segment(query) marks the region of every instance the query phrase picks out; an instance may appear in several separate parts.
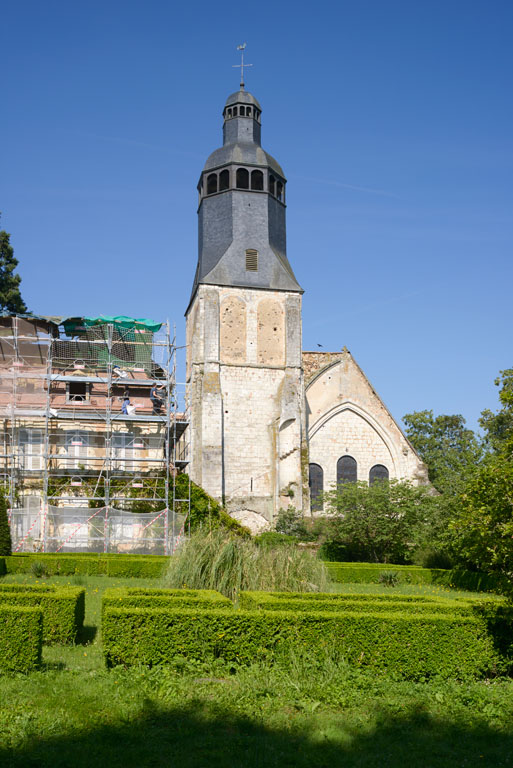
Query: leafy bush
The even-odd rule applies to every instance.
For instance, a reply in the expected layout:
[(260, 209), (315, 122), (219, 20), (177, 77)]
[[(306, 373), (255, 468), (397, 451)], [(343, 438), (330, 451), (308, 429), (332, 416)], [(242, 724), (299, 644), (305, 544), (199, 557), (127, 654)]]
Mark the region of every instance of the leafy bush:
[(61, 643), (66, 644), (74, 643), (83, 626), (85, 607), (85, 589), (77, 587), (59, 587), (51, 585), (19, 585), (1, 584), (0, 589), (0, 607), (7, 605), (37, 607), (41, 608), (43, 617), (43, 640), (45, 644)]
[(6, 672), (21, 672), (26, 673), (39, 668), (41, 663), (42, 649), (42, 610), (38, 607), (34, 607), (0, 604), (0, 670)]
[(302, 540), (308, 540), (310, 537), (302, 513), (298, 511), (295, 507), (291, 505), (286, 510), (282, 508), (278, 511), (275, 526), (276, 532)]
[(378, 582), (386, 586), (394, 587), (398, 584), (400, 579), (399, 574), (395, 571), (382, 571), (378, 577)]
[(0, 489), (0, 556), (11, 555), (12, 549), (12, 543), (9, 523), (7, 515), (7, 506), (4, 494)]
[(253, 538), (256, 544), (265, 547), (270, 546), (270, 547), (282, 545), (291, 545), (296, 543), (297, 539), (293, 536), (273, 531), (266, 531)]
[(453, 568), (454, 563), (450, 555), (446, 551), (430, 547), (424, 547), (419, 549), (414, 553), (414, 564), (425, 568), (449, 570)]
[(234, 600), (241, 590), (289, 590), (306, 592), (322, 589), (326, 582), (326, 572), (323, 564), (308, 552), (302, 551), (295, 546), (261, 547), (252, 540), (234, 536), (220, 528), (209, 533), (196, 532), (171, 559), (168, 571), (164, 579), (164, 585), (173, 588), (209, 589), (218, 591)]
[(120, 664), (127, 666), (142, 664), (153, 665), (170, 663), (179, 655), (201, 660), (217, 656), (228, 662), (249, 663), (260, 660), (272, 661), (284, 653), (307, 650), (312, 658), (325, 654), (326, 650), (335, 646), (351, 664), (413, 680), (424, 680), (430, 677), (455, 678), (479, 677), (505, 671), (509, 663), (495, 647), (484, 620), (460, 615), (423, 615), (347, 612), (342, 614), (290, 611), (253, 611), (177, 609), (171, 606), (164, 608), (105, 607), (102, 630), (105, 657), (108, 667)]
[(372, 562), (391, 563), (404, 563), (411, 560), (418, 531), (434, 513), (439, 502), (437, 498), (432, 496), (427, 487), (413, 487), (409, 481), (392, 480), (377, 482), (371, 485), (363, 482), (341, 484), (334, 490), (324, 494), (325, 511), (330, 515), (325, 522), (325, 540), (333, 550), (336, 543), (347, 553), (351, 553), (349, 559)]

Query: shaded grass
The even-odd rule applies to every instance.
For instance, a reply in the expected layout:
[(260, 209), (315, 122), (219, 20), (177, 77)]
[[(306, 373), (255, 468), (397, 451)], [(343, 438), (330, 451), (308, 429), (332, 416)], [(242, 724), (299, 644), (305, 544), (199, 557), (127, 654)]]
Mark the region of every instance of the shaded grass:
[[(376, 768), (410, 765), (431, 768), (513, 765), (513, 681), (504, 680), (464, 683), (433, 681), (426, 684), (396, 681), (349, 667), (333, 648), (321, 661), (314, 662), (307, 653), (293, 655), (271, 668), (262, 664), (239, 668), (219, 661), (193, 662), (177, 657), (170, 668), (103, 669), (100, 632), (93, 639), (85, 637), (76, 647), (57, 646), (44, 648), (45, 672), (0, 677), (0, 765), (50, 767), (107, 765), (111, 768), (144, 766), (175, 766), (193, 768), (212, 765), (243, 768), (305, 766)], [(102, 590), (114, 586), (134, 586), (130, 579), (81, 576), (86, 592), (86, 626), (94, 628), (99, 625)], [(405, 585), (388, 589), (391, 594), (433, 594), (431, 585)], [(4, 581), (33, 584), (36, 580), (27, 574), (7, 576)], [(74, 583), (74, 577), (52, 577), (46, 583)], [(384, 589), (382, 585), (336, 585), (344, 587)], [(158, 586), (154, 580), (137, 580), (137, 586)]]

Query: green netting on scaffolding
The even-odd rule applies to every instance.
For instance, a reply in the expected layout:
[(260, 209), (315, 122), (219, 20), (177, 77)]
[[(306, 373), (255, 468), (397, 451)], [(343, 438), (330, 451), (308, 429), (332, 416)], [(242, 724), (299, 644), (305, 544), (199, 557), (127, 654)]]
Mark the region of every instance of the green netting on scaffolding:
[(146, 319), (135, 319), (123, 316), (112, 317), (103, 316), (99, 318), (71, 318), (63, 323), (65, 331), (72, 339), (56, 341), (54, 349), (54, 362), (57, 366), (106, 370), (109, 365), (131, 370), (144, 372), (151, 377), (154, 365), (152, 359), (154, 335), (163, 325)]
[(159, 331), (163, 324), (146, 318), (132, 318), (128, 316), (108, 316), (102, 315), (97, 317), (69, 318), (62, 323), (67, 334), (72, 335), (79, 329), (110, 324), (125, 329), (136, 329), (145, 330), (152, 333)]

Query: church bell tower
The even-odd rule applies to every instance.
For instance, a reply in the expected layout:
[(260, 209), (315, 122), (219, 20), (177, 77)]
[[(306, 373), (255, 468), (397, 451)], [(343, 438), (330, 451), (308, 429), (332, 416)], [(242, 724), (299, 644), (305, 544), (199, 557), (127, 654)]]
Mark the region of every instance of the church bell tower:
[(191, 298), (186, 314), (187, 330), (187, 379), (191, 413), (191, 479), (226, 506), (230, 513), (242, 520), (252, 513), (271, 522), (280, 507), (302, 507), (303, 481), (301, 456), (305, 455), (304, 404), (301, 352), (301, 290), (286, 255), (286, 179), (279, 163), (261, 147), (261, 105), (242, 85), (240, 90), (228, 97), (223, 112), (223, 145), (209, 156), (199, 179), (198, 238), (198, 260)]

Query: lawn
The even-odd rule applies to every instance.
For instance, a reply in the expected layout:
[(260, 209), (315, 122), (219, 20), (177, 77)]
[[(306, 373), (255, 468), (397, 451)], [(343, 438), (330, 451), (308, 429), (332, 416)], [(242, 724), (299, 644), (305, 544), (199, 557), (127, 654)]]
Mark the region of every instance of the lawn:
[[(102, 592), (106, 587), (133, 585), (135, 580), (82, 576), (48, 578), (49, 583), (83, 584), (86, 589), (86, 631), (82, 643), (72, 648), (58, 647), (45, 648), (43, 672), (0, 678), (0, 765), (16, 766), (126, 766), (234, 767), (345, 766), (366, 768), (407, 765), (434, 768), (461, 766), (513, 766), (513, 680), (497, 680), (469, 683), (446, 682), (410, 683), (373, 675), (347, 666), (334, 649), (322, 663), (314, 663), (307, 655), (294, 657), (272, 668), (260, 664), (236, 669), (220, 662), (192, 663), (178, 657), (171, 668), (104, 670), (98, 628)], [(362, 585), (338, 584), (335, 590), (353, 592), (392, 592), (396, 594), (454, 594), (439, 587), (402, 585), (392, 588), (369, 584)], [(35, 582), (32, 576), (23, 574), (4, 577), (4, 582)], [(155, 581), (137, 579), (137, 586), (157, 586)], [(473, 593), (453, 593), (464, 597)]]

